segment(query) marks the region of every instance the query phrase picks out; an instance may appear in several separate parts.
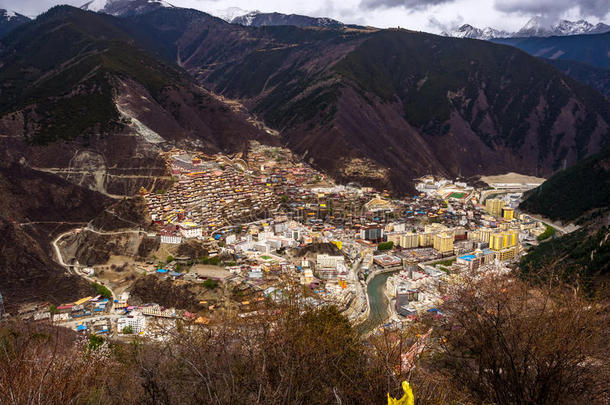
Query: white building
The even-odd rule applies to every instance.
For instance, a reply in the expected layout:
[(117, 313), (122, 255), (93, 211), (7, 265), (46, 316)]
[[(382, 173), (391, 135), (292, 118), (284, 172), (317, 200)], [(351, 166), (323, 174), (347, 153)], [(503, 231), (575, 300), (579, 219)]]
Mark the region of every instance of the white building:
[(201, 226), (191, 222), (184, 222), (179, 225), (182, 236), (188, 239), (189, 238), (195, 238), (202, 237), (202, 228)]
[(161, 235), (161, 243), (170, 244), (180, 244), (181, 242), (182, 237), (178, 234), (173, 233), (169, 232), (162, 232)]
[(117, 328), (120, 333), (127, 327), (131, 327), (134, 334), (138, 334), (141, 332), (145, 331), (146, 327), (146, 319), (143, 315), (138, 312), (133, 311), (130, 315), (123, 317), (119, 318), (117, 322)]
[(318, 254), (316, 260), (317, 267), (320, 269), (336, 269), (340, 263), (341, 264), (344, 265), (344, 256), (333, 256), (325, 254)]

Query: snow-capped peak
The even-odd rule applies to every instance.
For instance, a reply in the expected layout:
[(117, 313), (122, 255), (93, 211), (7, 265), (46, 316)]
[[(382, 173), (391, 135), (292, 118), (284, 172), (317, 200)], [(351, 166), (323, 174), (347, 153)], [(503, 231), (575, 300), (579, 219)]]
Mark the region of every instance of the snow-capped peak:
[(9, 21), (13, 19), (18, 17), (18, 14), (15, 12), (11, 10), (0, 9), (0, 16), (4, 17), (2, 18)]
[(483, 39), (487, 40), (495, 38), (516, 37), (532, 37), (555, 36), (561, 36), (591, 34), (598, 34), (610, 32), (610, 26), (603, 23), (599, 23), (594, 25), (584, 20), (574, 21), (562, 20), (555, 24), (550, 24), (541, 17), (537, 16), (532, 18), (518, 31), (514, 33), (498, 30), (488, 27), (484, 29), (480, 29), (467, 24), (463, 25), (448, 32), (442, 32), (441, 35), (462, 38), (466, 38)]
[(82, 9), (90, 11), (98, 12), (102, 10), (106, 7), (107, 3), (111, 2), (113, 0), (93, 0), (81, 6)]
[(109, 14), (117, 16), (133, 14), (138, 14), (150, 11), (162, 7), (174, 7), (174, 6), (162, 0), (90, 0), (90, 1), (82, 5), (81, 9)]
[(538, 16), (534, 16), (514, 35), (523, 37), (528, 36), (543, 36), (552, 35), (552, 27), (544, 21), (542, 17)]
[(220, 18), (229, 23), (234, 19), (251, 13), (258, 13), (258, 11), (250, 11), (242, 9), (238, 7), (228, 7), (230, 8), (215, 10), (208, 13), (214, 16)]
[(494, 29), (490, 27), (487, 27), (483, 29), (480, 29), (468, 24), (465, 24), (447, 33), (443, 31), (442, 35), (460, 38), (481, 39), (489, 40), (489, 39), (505, 37), (509, 35), (507, 32)]

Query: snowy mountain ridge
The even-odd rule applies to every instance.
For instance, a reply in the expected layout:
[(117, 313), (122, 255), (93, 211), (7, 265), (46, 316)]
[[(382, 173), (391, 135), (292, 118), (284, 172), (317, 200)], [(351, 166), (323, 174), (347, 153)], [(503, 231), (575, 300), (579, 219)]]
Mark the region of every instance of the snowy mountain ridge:
[(146, 13), (147, 12), (160, 8), (166, 7), (173, 8), (174, 6), (162, 0), (91, 0), (80, 7), (81, 9), (95, 12), (99, 12), (116, 16), (122, 16)]
[(488, 27), (480, 29), (468, 24), (465, 24), (448, 32), (442, 32), (441, 35), (459, 38), (467, 38), (487, 40), (498, 38), (521, 37), (538, 37), (561, 36), (591, 34), (600, 34), (610, 31), (610, 26), (603, 23), (599, 23), (594, 25), (584, 20), (572, 21), (566, 20), (562, 20), (555, 24), (550, 25), (545, 23), (541, 17), (536, 16), (530, 19), (521, 29), (516, 32), (512, 33)]

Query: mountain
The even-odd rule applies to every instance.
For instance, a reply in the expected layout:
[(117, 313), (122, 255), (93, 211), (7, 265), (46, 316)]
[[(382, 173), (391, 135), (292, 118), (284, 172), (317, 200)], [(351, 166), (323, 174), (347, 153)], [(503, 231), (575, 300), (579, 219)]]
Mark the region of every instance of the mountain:
[(282, 131), (283, 142), (310, 162), (341, 180), (358, 181), (404, 192), (412, 190), (412, 179), (427, 172), (450, 176), (517, 171), (547, 176), (564, 164), (571, 164), (609, 143), (610, 111), (608, 101), (593, 90), (574, 82), (545, 63), (516, 49), (482, 41), (469, 41), (401, 30), (355, 29), (343, 27), (323, 30), (290, 26), (247, 27), (227, 24), (204, 13), (166, 9), (130, 18), (131, 23), (155, 39), (154, 43), (165, 48), (169, 59), (176, 60), (205, 86), (226, 97), (240, 100), (271, 127)]
[(12, 30), (17, 27), (31, 20), (30, 18), (12, 11), (4, 9), (0, 9), (0, 39), (7, 34)]
[[(229, 23), (237, 17), (252, 13), (252, 11), (245, 10), (238, 7), (231, 7), (224, 9), (218, 9), (210, 12), (210, 14), (216, 17), (220, 18)], [(258, 13), (258, 11), (255, 12)]]
[(600, 34), (610, 32), (610, 26), (603, 23), (599, 23), (594, 25), (584, 20), (575, 21), (563, 20), (553, 25), (546, 24), (544, 20), (540, 17), (533, 17), (519, 30), (513, 33), (488, 27), (483, 29), (476, 28), (469, 24), (465, 24), (448, 32), (442, 32), (441, 35), (459, 38), (466, 38), (488, 40), (499, 38), (549, 37), (558, 36), (565, 36), (591, 34)]
[[(581, 226), (578, 230), (550, 241), (544, 242), (524, 256), (520, 264), (522, 274), (529, 276), (535, 268), (545, 270), (547, 265), (555, 261), (556, 269), (564, 280), (573, 280), (579, 276), (578, 283), (589, 289), (602, 289), (610, 270), (610, 148), (584, 160), (565, 170), (558, 172), (537, 188), (528, 192), (519, 208), (555, 220), (566, 222), (576, 222)], [(541, 275), (535, 272), (536, 278)], [(542, 273), (543, 278), (549, 276)]]
[(47, 300), (55, 304), (72, 301), (92, 293), (91, 286), (80, 277), (69, 273), (52, 260), (53, 253), (50, 244), (52, 236), (74, 227), (76, 223), (85, 224), (88, 220), (99, 213), (110, 200), (98, 193), (70, 183), (51, 174), (40, 172), (18, 163), (11, 163), (4, 158), (0, 164), (0, 192), (2, 196), (0, 203), (0, 276), (3, 280), (0, 287), (7, 309), (11, 312), (21, 304), (34, 301), (43, 302)]
[(128, 22), (106, 15), (87, 12), (69, 7), (56, 7), (8, 35), (2, 41), (0, 80), (3, 84), (0, 106), (0, 131), (10, 137), (0, 139), (0, 143), (8, 143), (7, 149), (26, 157), (30, 165), (59, 174), (67, 180), (77, 176), (79, 184), (85, 184), (105, 194), (132, 195), (142, 186), (147, 187), (168, 179), (164, 162), (158, 157), (160, 149), (167, 143), (188, 144), (194, 147), (215, 150), (243, 150), (248, 139), (264, 134), (193, 81), (188, 74), (175, 65), (166, 63), (134, 44), (134, 39), (122, 25)]
[(510, 38), (494, 39), (492, 42), (514, 46), (534, 56), (555, 60), (559, 59), (564, 60), (570, 60), (588, 64), (595, 67), (610, 68), (610, 32), (602, 34), (576, 35), (560, 37), (542, 37)]
[(289, 25), (303, 27), (342, 27), (344, 24), (338, 21), (328, 18), (311, 17), (302, 15), (290, 14), (290, 15), (278, 13), (263, 13), (255, 11), (233, 18), (230, 23), (256, 27), (267, 26)]
[(114, 199), (133, 195), (142, 187), (152, 190), (165, 189), (173, 182), (162, 153), (175, 145), (199, 150), (236, 152), (245, 150), (250, 139), (269, 140), (266, 133), (249, 123), (247, 114), (233, 109), (198, 84), (181, 68), (165, 61), (138, 44), (130, 32), (129, 21), (67, 6), (58, 6), (12, 31), (0, 41), (0, 176), (0, 227), (4, 236), (0, 241), (1, 291), (6, 300), (14, 305), (34, 298), (69, 301), (91, 291), (81, 278), (69, 274), (51, 259), (50, 241), (59, 233), (80, 223), (84, 224), (97, 215)]
[(610, 99), (610, 68), (600, 68), (576, 61), (559, 59), (547, 59), (545, 61), (573, 79), (590, 86), (597, 90), (607, 98)]
[(499, 30), (494, 29), (489, 27), (482, 29), (480, 29), (468, 24), (464, 24), (456, 29), (449, 32), (444, 32), (440, 35), (453, 37), (458, 38), (463, 38), (478, 39), (489, 40), (495, 38), (502, 38), (511, 35), (505, 31)]
[(584, 160), (565, 170), (558, 172), (538, 187), (528, 192), (524, 197), (524, 201), (520, 204), (520, 208), (525, 211), (544, 216), (552, 220), (567, 221), (575, 221), (584, 217), (599, 217), (609, 210), (610, 202), (610, 148), (607, 149)]
[(162, 0), (91, 0), (81, 6), (81, 9), (89, 11), (99, 12), (116, 16), (125, 16), (146, 13), (161, 8), (170, 8), (175, 7), (170, 4)]
[(543, 18), (537, 16), (530, 19), (520, 30), (510, 36), (517, 37), (539, 37), (562, 36), (605, 33), (610, 31), (610, 26), (603, 23), (599, 23), (594, 25), (584, 20), (575, 21), (563, 20), (560, 21), (556, 24), (551, 25), (547, 24)]

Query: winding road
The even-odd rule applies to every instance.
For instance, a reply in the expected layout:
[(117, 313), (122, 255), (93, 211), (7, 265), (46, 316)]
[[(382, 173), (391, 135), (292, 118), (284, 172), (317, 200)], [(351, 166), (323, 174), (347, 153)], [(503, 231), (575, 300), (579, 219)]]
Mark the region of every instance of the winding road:
[[(65, 237), (73, 234), (77, 232), (87, 231), (102, 235), (113, 235), (129, 233), (135, 233), (139, 234), (142, 233), (146, 234), (146, 232), (139, 230), (117, 231), (110, 232), (98, 231), (88, 228), (76, 228), (58, 235), (51, 243), (54, 253), (55, 261), (71, 273), (79, 276), (91, 283), (101, 283), (100, 281), (84, 274), (77, 270), (72, 271), (72, 266), (66, 263), (63, 258), (61, 251), (58, 245), (59, 241)], [(112, 296), (110, 311), (112, 313), (114, 306), (114, 302), (117, 298), (115, 292), (108, 285), (104, 285), (110, 292)]]

